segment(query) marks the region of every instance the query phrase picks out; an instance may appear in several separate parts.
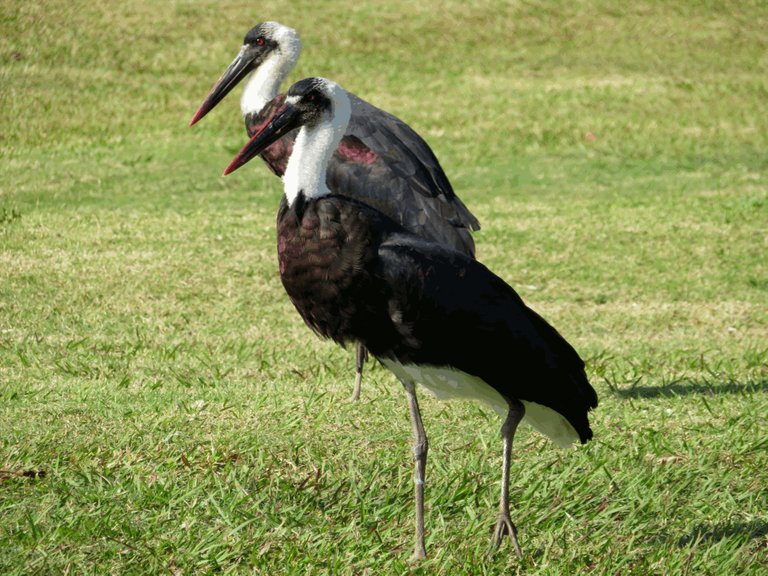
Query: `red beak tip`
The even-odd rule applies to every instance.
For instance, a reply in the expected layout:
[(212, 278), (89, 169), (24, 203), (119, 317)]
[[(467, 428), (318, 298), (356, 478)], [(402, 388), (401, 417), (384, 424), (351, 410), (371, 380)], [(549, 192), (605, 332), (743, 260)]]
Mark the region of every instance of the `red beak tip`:
[(201, 107), (195, 114), (191, 120), (189, 124), (189, 127), (191, 127), (199, 121), (205, 114), (205, 110)]
[(239, 165), (235, 163), (237, 162), (237, 158), (230, 163), (224, 171), (222, 175), (222, 176), (226, 176), (238, 168), (240, 166)]

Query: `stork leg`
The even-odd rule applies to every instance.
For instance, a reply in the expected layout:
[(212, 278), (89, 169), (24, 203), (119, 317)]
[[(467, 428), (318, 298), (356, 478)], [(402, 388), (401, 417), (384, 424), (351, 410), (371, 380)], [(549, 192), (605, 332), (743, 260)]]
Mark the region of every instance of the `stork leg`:
[(422, 421), (414, 384), (403, 382), (408, 396), (413, 435), (413, 450), (415, 465), (415, 499), (416, 511), (415, 524), (416, 528), (414, 552), (411, 561), (423, 560), (426, 556), (424, 540), (424, 493), (425, 473), (427, 460), (428, 442)]
[(510, 400), (510, 405), (507, 417), (501, 429), (501, 433), (503, 441), (503, 466), (499, 518), (494, 533), (492, 544), (492, 551), (497, 551), (505, 535), (509, 535), (518, 557), (522, 560), (522, 552), (517, 537), (517, 530), (511, 519), (509, 509), (509, 479), (513, 437), (517, 428), (525, 413), (524, 405), (515, 400)]
[(357, 344), (356, 351), (356, 372), (355, 385), (351, 399), (353, 401), (359, 400), (361, 391), (362, 376), (364, 364), (368, 357), (367, 349), (361, 344)]

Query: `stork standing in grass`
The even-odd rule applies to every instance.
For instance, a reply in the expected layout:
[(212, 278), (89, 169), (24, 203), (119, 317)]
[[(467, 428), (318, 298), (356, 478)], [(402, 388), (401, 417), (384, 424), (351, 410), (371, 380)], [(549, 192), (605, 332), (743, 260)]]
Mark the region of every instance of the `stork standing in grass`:
[(280, 111), (239, 153), (224, 173), (233, 171), (290, 131), (300, 127), (284, 176), (285, 194), (278, 216), (278, 252), (281, 278), (286, 291), (305, 322), (319, 335), (340, 342), (358, 341), (401, 381), (407, 393), (414, 439), (416, 520), (415, 558), (424, 558), (424, 486), (428, 444), (416, 396), (416, 383), (424, 386), (441, 398), (459, 397), (481, 399), (502, 415), (503, 463), (499, 519), (492, 540), (496, 549), (508, 534), (519, 557), (521, 552), (509, 509), (509, 476), (513, 435), (523, 419), (563, 447), (592, 438), (587, 413), (597, 406), (597, 396), (585, 374), (583, 362), (571, 345), (539, 315), (526, 306), (514, 290), (486, 267), (464, 253), (416, 235), (376, 208), (339, 194), (328, 185), (326, 170), (347, 128), (352, 108), (349, 95), (334, 82), (313, 77), (294, 84), (282, 100)]
[[(349, 93), (351, 116), (345, 132), (330, 159), (326, 173), (327, 185), (337, 193), (363, 202), (377, 209), (412, 233), (463, 253), (474, 258), (475, 249), (471, 231), (479, 229), (479, 223), (455, 194), (436, 157), (428, 145), (413, 129), (396, 117)], [(275, 22), (265, 22), (256, 26), (247, 33), (239, 53), (214, 86), (190, 123), (195, 124), (212, 109), (243, 79), (250, 76), (241, 99), (241, 110), (249, 136), (261, 130), (284, 105), (285, 94), (278, 96), (279, 88), (298, 60), (302, 45), (295, 30)], [(297, 134), (293, 131), (286, 133), (259, 154), (276, 175), (283, 177)], [(359, 399), (365, 348), (357, 345), (356, 378), (353, 399)]]

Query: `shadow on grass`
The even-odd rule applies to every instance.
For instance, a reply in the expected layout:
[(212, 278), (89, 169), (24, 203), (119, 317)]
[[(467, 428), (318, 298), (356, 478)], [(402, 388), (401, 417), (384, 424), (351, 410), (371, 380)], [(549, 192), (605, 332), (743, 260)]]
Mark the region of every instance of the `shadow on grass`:
[(692, 544), (696, 542), (717, 542), (727, 538), (740, 537), (744, 537), (748, 540), (758, 539), (768, 536), (768, 522), (760, 520), (753, 520), (755, 521), (743, 522), (704, 524), (700, 524), (693, 528), (689, 534), (683, 537), (678, 540), (678, 546), (684, 547)]
[(628, 388), (612, 388), (612, 393), (621, 398), (632, 399), (682, 396), (693, 395), (708, 395), (713, 396), (723, 394), (741, 394), (768, 391), (768, 380), (764, 380), (742, 383), (732, 381), (724, 383), (715, 383), (704, 381), (677, 381), (657, 386), (632, 386)]

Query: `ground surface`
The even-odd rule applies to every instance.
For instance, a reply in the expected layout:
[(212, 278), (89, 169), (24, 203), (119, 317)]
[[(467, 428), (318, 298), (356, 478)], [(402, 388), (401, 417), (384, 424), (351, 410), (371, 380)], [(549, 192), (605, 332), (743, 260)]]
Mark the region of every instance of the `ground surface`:
[[(764, 2), (442, 2), (335, 3), (186, 1), (1, 2), (0, 12), (0, 573), (274, 573), (765, 574), (768, 569), (768, 104), (768, 9)], [(595, 440), (577, 451), (560, 451), (525, 427), (516, 439), (511, 498), (525, 556), (520, 563), (507, 546), (491, 560), (485, 556), (496, 512), (501, 450), (496, 415), (472, 403), (443, 404), (425, 396), (422, 403), (431, 444), (427, 498), (428, 559), (416, 568), (407, 563), (412, 544), (412, 489), (408, 415), (403, 392), (389, 372), (369, 364), (361, 403), (351, 404), (353, 354), (316, 338), (305, 328), (282, 292), (275, 263), (274, 222), (281, 184), (257, 161), (225, 180), (219, 175), (245, 139), (234, 95), (192, 130), (185, 126), (253, 23), (273, 18), (298, 28), (306, 49), (292, 79), (322, 74), (408, 121), (433, 145), (457, 191), (482, 222), (477, 254), (565, 335), (583, 355), (601, 403), (592, 418)]]

